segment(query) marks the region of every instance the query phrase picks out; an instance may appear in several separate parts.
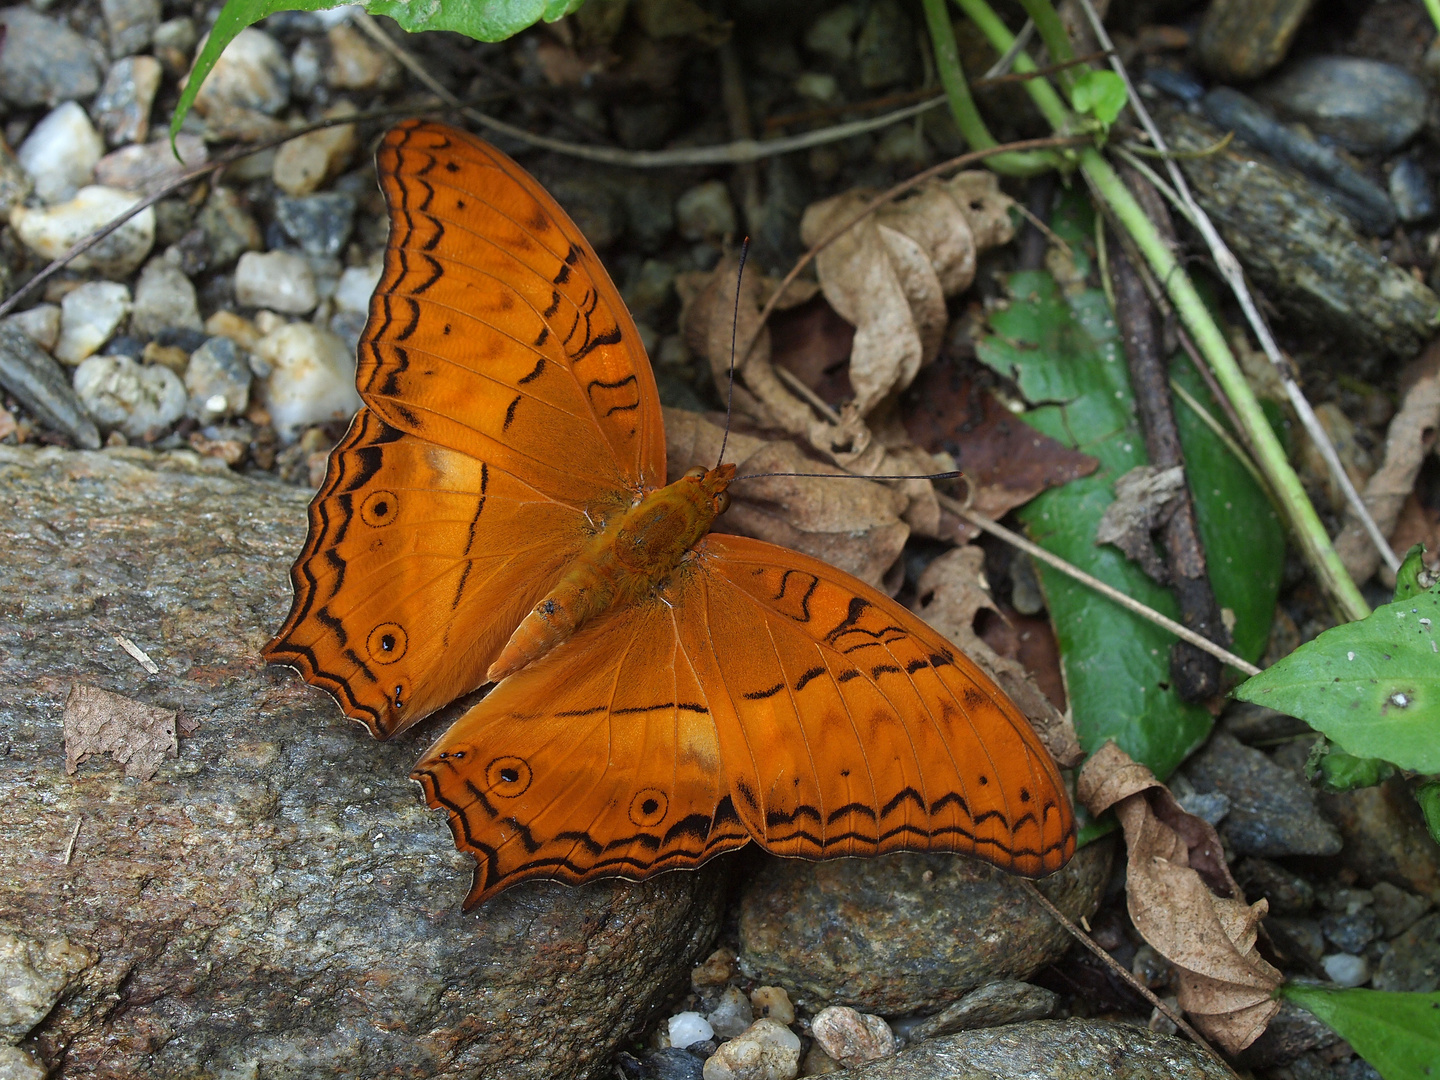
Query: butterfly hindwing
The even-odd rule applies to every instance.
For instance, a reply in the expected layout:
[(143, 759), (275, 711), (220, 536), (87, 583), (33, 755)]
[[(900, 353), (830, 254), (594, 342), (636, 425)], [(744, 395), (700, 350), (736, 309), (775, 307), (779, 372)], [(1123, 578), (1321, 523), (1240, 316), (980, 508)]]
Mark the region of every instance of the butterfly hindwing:
[(457, 846), (474, 854), (478, 863), (467, 907), (520, 880), (539, 876), (576, 883), (607, 875), (638, 879), (667, 869), (695, 866), (714, 854), (747, 844), (749, 835), (731, 807), (705, 692), (679, 648), (678, 611), (655, 599), (593, 623), (549, 656), (501, 682), (487, 697), (453, 724), (411, 774), (422, 783), (431, 807), (447, 809)]
[(692, 632), (681, 641), (697, 657), (710, 647), (709, 675), (732, 707), (726, 717), (712, 692), (720, 746), (736, 808), (762, 846), (776, 853), (816, 858), (910, 850), (946, 850), (970, 853), (1014, 872), (1036, 876), (1057, 870), (1074, 850), (1074, 818), (1057, 769), (1024, 717), (988, 677), (938, 633), (894, 601), (824, 562), (750, 538), (712, 533), (697, 549), (704, 595), (704, 620), (681, 623)]

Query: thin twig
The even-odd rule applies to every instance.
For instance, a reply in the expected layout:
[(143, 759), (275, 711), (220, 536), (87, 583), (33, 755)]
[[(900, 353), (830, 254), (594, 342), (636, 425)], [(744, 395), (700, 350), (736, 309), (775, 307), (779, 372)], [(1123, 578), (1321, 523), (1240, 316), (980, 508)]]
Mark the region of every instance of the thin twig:
[(1034, 21), (1028, 18), (1016, 36), (1012, 44), (984, 74), (981, 79), (995, 79), (1009, 73), (1016, 57), (1027, 47), (1035, 31)]
[[(1398, 570), (1400, 561), (1379, 528), (1352, 482), (1327, 434), (1291, 373), (1245, 281), (1242, 267), (1205, 212), (1194, 199), (1184, 175), (1174, 160), (1163, 136), (1137, 93), (1124, 64), (1116, 54), (1110, 57), (1112, 69), (1125, 81), (1131, 106), (1157, 150), (1165, 154), (1165, 165), (1177, 192), (1190, 208), (1194, 222), (1210, 250), (1217, 267), (1236, 297), (1265, 353), (1280, 376), (1291, 404), (1365, 531), (1391, 570)], [(1079, 0), (1101, 46), (1112, 51), (1114, 46), (1090, 0)]]
[(1220, 1062), (1231, 1076), (1240, 1079), (1234, 1070), (1206, 1039), (1187, 1022), (1182, 1015), (1156, 995), (1053, 904), (1038, 888), (1032, 880), (1021, 879), (1022, 885), (1033, 899), (1038, 903), (1079, 942), (1099, 959), (1124, 982), (1143, 997), (1181, 1030), (1196, 1044)]
[(70, 865), (71, 863), (77, 840), (80, 829), (83, 822), (83, 816), (77, 818), (77, 819), (70, 835), (63, 859), (65, 865)]
[(937, 492), (937, 500), (943, 508), (1085, 585), (1130, 611), (1218, 658), (1249, 676), (1260, 674), (1260, 669), (1237, 655), (1221, 647), (1182, 625), (1007, 528), (969, 509), (958, 500)]
[(1074, 57), (1064, 61), (1036, 68), (1026, 72), (1009, 72), (1000, 75), (983, 77), (972, 82), (971, 88), (976, 89), (988, 86), (1023, 82), (1028, 80), (1047, 76), (1071, 68), (1106, 58), (1113, 54), (1107, 50), (1101, 50), (1079, 57)]
[(454, 94), (436, 79), (411, 52), (389, 38), (371, 15), (362, 11), (352, 16), (353, 22), (400, 63), (429, 90), (478, 125), (536, 147), (595, 162), (637, 168), (665, 168), (704, 165), (739, 164), (828, 144), (884, 128), (943, 105), (947, 99), (941, 95), (875, 118), (854, 121), (793, 136), (767, 140), (743, 139), (715, 146), (656, 150), (635, 150), (575, 143), (536, 134), (462, 104)]
[(973, 151), (928, 168), (897, 184), (872, 200), (853, 217), (821, 237), (794, 264), (760, 312), (755, 333), (739, 355), (742, 359), (748, 356), (767, 320), (774, 311), (786, 289), (818, 254), (846, 232), (884, 206), (933, 177), (973, 164), (990, 157), (1009, 152), (1059, 148), (1084, 144), (1089, 141), (1083, 136), (1056, 136), (1044, 138), (1024, 140)]
[(767, 134), (791, 125), (824, 121), (847, 114), (860, 114), (878, 111), (929, 100), (938, 94), (933, 85), (918, 89), (901, 92), (861, 101), (846, 102), (767, 117), (762, 127)]
[(159, 668), (148, 654), (125, 635), (114, 632), (113, 637), (123, 650), (145, 670), (152, 675), (159, 675)]
[(1245, 469), (1268, 498), (1273, 502), (1273, 495), (1270, 490), (1268, 482), (1245, 450), (1215, 417), (1177, 380), (1172, 377), (1169, 381), (1170, 388), (1196, 415), (1222, 443)]

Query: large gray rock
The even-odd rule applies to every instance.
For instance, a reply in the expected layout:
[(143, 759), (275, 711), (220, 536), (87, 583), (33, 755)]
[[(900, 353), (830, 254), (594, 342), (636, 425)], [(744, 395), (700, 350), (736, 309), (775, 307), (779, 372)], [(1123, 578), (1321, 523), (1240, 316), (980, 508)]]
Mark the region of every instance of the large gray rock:
[(1154, 1032), (1138, 1025), (1077, 1018), (1062, 1020), (1045, 1020), (966, 1032), (925, 1041), (891, 1058), (858, 1067), (846, 1074), (848, 1080), (1085, 1080), (1104, 1077), (1108, 1080), (1231, 1080), (1233, 1074), (1221, 1061), (1181, 1038)]
[[(286, 571), (303, 538), (306, 491), (234, 475), (188, 452), (164, 456), (133, 449), (88, 453), (0, 446), (0, 721), (6, 740), (0, 771), (0, 988), (21, 988), (0, 1033), (68, 1077), (377, 1076), (580, 1078), (606, 1075), (608, 1055), (708, 950), (719, 919), (722, 868), (664, 875), (642, 886), (606, 882), (574, 890), (543, 882), (518, 886), (466, 915), (460, 911), (471, 868), (405, 775), (439, 724), (381, 745), (341, 718), (332, 702), (287, 671), (262, 667), (257, 652), (289, 604)], [(97, 753), (67, 777), (61, 711), (76, 683), (98, 687), (178, 713), (178, 748), (149, 781), (126, 780), (120, 765)], [(152, 675), (122, 650), (117, 633), (144, 649), (159, 671)]]

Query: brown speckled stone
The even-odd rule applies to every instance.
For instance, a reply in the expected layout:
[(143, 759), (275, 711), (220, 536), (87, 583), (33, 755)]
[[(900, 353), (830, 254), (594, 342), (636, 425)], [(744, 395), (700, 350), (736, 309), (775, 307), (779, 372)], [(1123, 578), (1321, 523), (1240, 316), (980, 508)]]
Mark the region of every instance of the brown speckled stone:
[[(641, 886), (612, 882), (574, 889), (547, 883), (524, 884), (467, 914), (460, 912), (472, 862), (455, 851), (442, 817), (425, 809), (408, 769), (440, 727), (434, 720), (388, 744), (377, 743), (288, 670), (263, 668), (257, 651), (289, 606), (288, 568), (303, 539), (307, 491), (230, 474), (190, 454), (158, 455), (136, 449), (88, 453), (0, 446), (0, 731), (0, 936), (15, 946), (0, 953), (0, 984), (21, 977), (42, 996), (23, 1020), (27, 1047), (65, 1077), (494, 1077), (570, 1080), (605, 1075), (608, 1055), (706, 952), (717, 930), (724, 859), (699, 873), (671, 873)], [(136, 784), (107, 756), (92, 757), (67, 777), (60, 715), (76, 680), (180, 712), (178, 757), (165, 757), (152, 781)], [(153, 677), (120, 648), (113, 634), (131, 638), (160, 668)]]

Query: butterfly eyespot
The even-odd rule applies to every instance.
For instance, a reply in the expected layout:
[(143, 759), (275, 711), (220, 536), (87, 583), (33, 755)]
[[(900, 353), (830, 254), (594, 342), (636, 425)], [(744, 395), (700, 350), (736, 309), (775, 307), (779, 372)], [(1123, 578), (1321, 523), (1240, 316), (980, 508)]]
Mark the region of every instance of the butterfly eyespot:
[(530, 785), (533, 775), (530, 767), (524, 759), (513, 756), (503, 756), (495, 759), (487, 766), (486, 777), (489, 793), (502, 798), (514, 798), (524, 793)]
[(408, 648), (408, 637), (404, 629), (397, 623), (382, 623), (374, 628), (367, 639), (367, 651), (371, 660), (380, 664), (390, 664), (399, 661), (405, 654)]
[(372, 527), (386, 526), (394, 521), (398, 512), (398, 499), (392, 491), (378, 490), (367, 496), (360, 508), (361, 521)]
[(402, 695), (403, 693), (403, 685), (397, 684), (394, 689), (393, 696), (394, 705), (397, 710), (403, 709)]
[(663, 821), (668, 810), (668, 797), (657, 788), (647, 788), (637, 792), (630, 803), (629, 814), (631, 821), (636, 825), (642, 827), (652, 827)]
[(683, 476), (688, 479), (696, 479), (703, 478), (707, 470), (702, 466), (697, 466), (689, 468)]
[(722, 491), (715, 497), (715, 509), (717, 514), (723, 514), (728, 510), (731, 504), (731, 497), (728, 491)]

